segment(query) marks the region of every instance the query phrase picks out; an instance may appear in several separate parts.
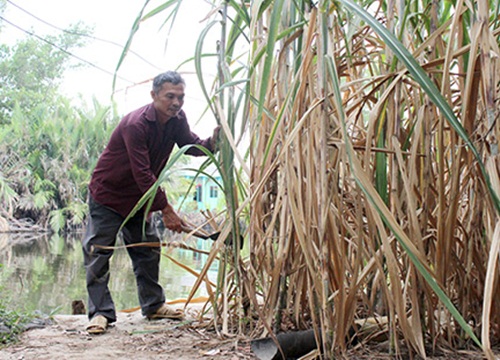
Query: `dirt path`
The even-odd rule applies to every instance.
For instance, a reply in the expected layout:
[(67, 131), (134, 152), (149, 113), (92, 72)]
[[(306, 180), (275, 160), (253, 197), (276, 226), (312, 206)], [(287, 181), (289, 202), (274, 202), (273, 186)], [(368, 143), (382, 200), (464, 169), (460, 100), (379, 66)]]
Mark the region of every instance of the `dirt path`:
[[(0, 360), (64, 360), (123, 359), (144, 360), (148, 359), (195, 360), (258, 360), (250, 349), (250, 340), (237, 338), (221, 340), (215, 332), (195, 327), (196, 323), (188, 324), (171, 320), (162, 320), (148, 321), (137, 311), (130, 313), (119, 312), (117, 322), (103, 335), (88, 335), (85, 329), (88, 318), (84, 315), (56, 315), (53, 319), (53, 324), (40, 329), (29, 330), (22, 334), (18, 343), (0, 350)], [(363, 347), (348, 353), (347, 357), (351, 360), (391, 360), (395, 358), (383, 343)], [(475, 360), (484, 358), (482, 352), (478, 350), (474, 352), (448, 352), (439, 356), (429, 356), (428, 360)], [(187, 320), (194, 320), (187, 311)], [(495, 353), (500, 357), (500, 351)], [(403, 355), (402, 358), (409, 358)]]
[(138, 311), (131, 313), (118, 313), (118, 320), (105, 334), (91, 336), (86, 333), (85, 328), (87, 321), (86, 315), (58, 315), (54, 317), (54, 323), (41, 329), (32, 329), (21, 335), (20, 342), (0, 350), (0, 360), (23, 360), (34, 359), (38, 360), (71, 359), (173, 359), (181, 360), (214, 359), (226, 360), (249, 359), (256, 359), (251, 352), (248, 341), (234, 339), (222, 340), (213, 332), (202, 329), (198, 330), (177, 321), (167, 320), (148, 321)]

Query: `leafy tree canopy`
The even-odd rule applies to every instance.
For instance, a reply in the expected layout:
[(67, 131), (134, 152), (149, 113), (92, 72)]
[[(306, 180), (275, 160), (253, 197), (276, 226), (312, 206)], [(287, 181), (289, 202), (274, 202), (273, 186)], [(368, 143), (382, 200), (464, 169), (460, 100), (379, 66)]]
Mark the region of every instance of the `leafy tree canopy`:
[[(80, 22), (71, 26), (60, 35), (39, 37), (34, 34), (17, 42), (12, 46), (0, 44), (0, 82), (2, 86), (0, 90), (0, 124), (8, 121), (17, 103), (23, 111), (28, 113), (40, 104), (53, 104), (58, 94), (58, 90), (64, 71), (71, 67), (82, 66), (71, 62), (71, 50), (84, 46), (88, 38), (81, 35), (87, 35), (92, 31)], [(3, 4), (0, 3), (0, 11)]]
[[(0, 44), (0, 216), (31, 220), (45, 226), (49, 220), (55, 230), (63, 229), (65, 221), (69, 227), (81, 223), (85, 209), (86, 184), (98, 155), (109, 135), (108, 121), (113, 122), (109, 115), (109, 109), (96, 102), (91, 110), (74, 107), (66, 97), (60, 93), (59, 86), (67, 68), (81, 66), (72, 60), (71, 52), (85, 45), (90, 29), (78, 22), (56, 36), (40, 36), (32, 34), (12, 45)], [(4, 2), (0, 0), (0, 13)]]

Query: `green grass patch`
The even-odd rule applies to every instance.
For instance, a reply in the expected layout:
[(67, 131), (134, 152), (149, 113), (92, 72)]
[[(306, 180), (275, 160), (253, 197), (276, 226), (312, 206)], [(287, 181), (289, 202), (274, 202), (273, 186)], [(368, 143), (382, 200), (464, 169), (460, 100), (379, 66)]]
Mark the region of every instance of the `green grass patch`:
[[(0, 349), (17, 341), (18, 339), (18, 335), (22, 333), (26, 329), (26, 325), (35, 318), (34, 314), (25, 313), (20, 310), (14, 310), (12, 304), (9, 294), (0, 286), (0, 291), (3, 295), (0, 299)], [(0, 263), (0, 269), (4, 266)]]

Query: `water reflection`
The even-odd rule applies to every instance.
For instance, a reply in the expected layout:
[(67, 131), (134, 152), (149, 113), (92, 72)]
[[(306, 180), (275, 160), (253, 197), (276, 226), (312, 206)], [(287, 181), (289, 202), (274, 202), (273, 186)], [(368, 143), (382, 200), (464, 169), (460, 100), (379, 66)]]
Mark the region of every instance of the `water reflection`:
[[(30, 311), (39, 310), (46, 314), (71, 314), (71, 300), (83, 299), (86, 303), (85, 274), (79, 234), (72, 234), (66, 237), (28, 234), (0, 234), (0, 288), (3, 300), (11, 299), (15, 308)], [(111, 271), (110, 290), (118, 310), (131, 308), (138, 305), (136, 285), (131, 263), (125, 249), (116, 249), (111, 261)], [(160, 281), (165, 290), (168, 299), (186, 298), (197, 278), (165, 257), (162, 256)], [(162, 251), (194, 270), (200, 271), (205, 264), (207, 256), (203, 254), (196, 254), (191, 251), (175, 248), (163, 248)], [(212, 242), (192, 239), (189, 246), (209, 251)], [(216, 278), (217, 266), (213, 263), (208, 275), (213, 282)], [(206, 287), (202, 286), (195, 296), (206, 295)]]

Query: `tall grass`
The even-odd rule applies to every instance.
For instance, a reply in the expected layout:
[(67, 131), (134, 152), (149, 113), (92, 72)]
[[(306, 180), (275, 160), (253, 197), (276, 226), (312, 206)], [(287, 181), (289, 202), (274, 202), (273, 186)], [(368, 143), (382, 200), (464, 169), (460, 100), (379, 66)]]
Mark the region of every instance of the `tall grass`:
[[(424, 357), (440, 348), (463, 349), (481, 346), (486, 357), (492, 358), (492, 339), (500, 339), (500, 298), (498, 258), (500, 219), (498, 137), (500, 133), (498, 118), (498, 8), (486, 2), (385, 2), (321, 1), (317, 3), (278, 0), (247, 3), (226, 2), (214, 5), (226, 10), (207, 26), (207, 31), (222, 31), (219, 53), (219, 80), (210, 91), (202, 81), (211, 108), (225, 132), (218, 157), (228, 209), (224, 235), (236, 236), (238, 215), (247, 212), (250, 230), (245, 235), (250, 250), (248, 257), (217, 242), (207, 265), (217, 258), (222, 259), (221, 276), (211, 299), (216, 313), (214, 323), (226, 333), (242, 333), (254, 338), (292, 329), (314, 328), (325, 357), (346, 352), (355, 337), (365, 343), (375, 336), (388, 338), (395, 354), (406, 350)], [(249, 162), (233, 140), (244, 135), (250, 139)], [(195, 57), (199, 79), (203, 79), (202, 61), (207, 55), (200, 48)], [(377, 321), (376, 334), (364, 332), (363, 319)], [(248, 165), (249, 187), (240, 177)], [(234, 50), (245, 48), (246, 55)]]

